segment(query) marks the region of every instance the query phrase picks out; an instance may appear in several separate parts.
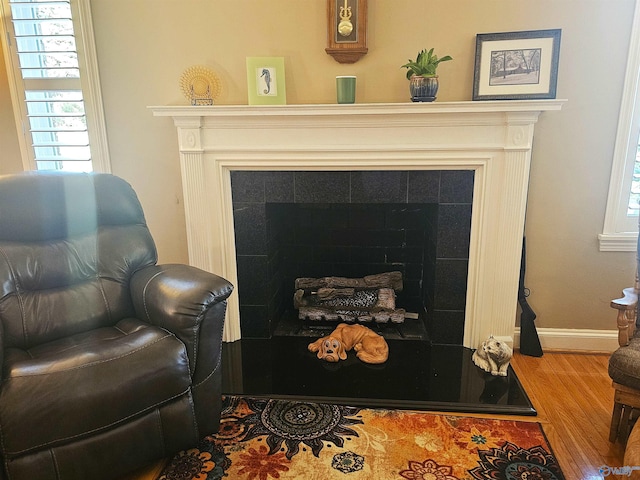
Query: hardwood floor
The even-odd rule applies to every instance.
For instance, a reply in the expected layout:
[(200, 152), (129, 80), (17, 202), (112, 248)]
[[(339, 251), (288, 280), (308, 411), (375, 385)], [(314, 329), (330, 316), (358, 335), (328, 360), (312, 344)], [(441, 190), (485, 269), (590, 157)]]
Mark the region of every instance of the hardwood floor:
[[(535, 421), (541, 423), (567, 480), (583, 480), (602, 479), (599, 469), (602, 465), (622, 467), (624, 450), (620, 443), (612, 444), (608, 441), (609, 427), (613, 403), (613, 389), (607, 372), (608, 354), (545, 352), (541, 358), (524, 356), (516, 352), (512, 360), (513, 367), (538, 412), (537, 417), (504, 417), (526, 421)], [(164, 464), (153, 465), (126, 480), (156, 480)]]
[(607, 371), (609, 354), (553, 353), (545, 353), (542, 357), (538, 358), (515, 354), (512, 363), (513, 367), (538, 412), (537, 421), (541, 423), (562, 468), (568, 480), (581, 480), (602, 479), (599, 469), (602, 465), (615, 466), (623, 466), (624, 449), (620, 443), (613, 444), (608, 441), (609, 429), (613, 403), (613, 389)]

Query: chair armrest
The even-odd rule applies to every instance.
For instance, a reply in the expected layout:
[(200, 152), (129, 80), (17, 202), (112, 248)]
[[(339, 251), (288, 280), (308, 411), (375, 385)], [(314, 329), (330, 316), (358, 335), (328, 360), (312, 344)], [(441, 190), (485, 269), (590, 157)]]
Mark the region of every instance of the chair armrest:
[[(135, 273), (131, 281), (131, 293), (134, 306), (138, 318), (165, 329), (176, 335), (187, 347), (192, 372), (194, 372), (198, 345), (198, 335), (201, 323), (211, 308), (225, 301), (233, 291), (233, 286), (226, 280), (216, 275), (188, 265), (169, 264), (147, 267)], [(220, 319), (220, 333), (224, 320), (224, 313)]]
[(623, 297), (611, 301), (611, 307), (618, 310), (617, 321), (617, 325), (619, 330), (618, 339), (619, 344), (621, 347), (629, 344), (629, 340), (634, 334), (636, 319), (636, 311), (638, 300), (638, 292), (634, 287), (631, 287), (623, 289)]
[(612, 300), (612, 307), (618, 309), (619, 307), (626, 308), (634, 308), (637, 303), (638, 299), (638, 293), (634, 287), (631, 287), (623, 289), (623, 297), (618, 299)]

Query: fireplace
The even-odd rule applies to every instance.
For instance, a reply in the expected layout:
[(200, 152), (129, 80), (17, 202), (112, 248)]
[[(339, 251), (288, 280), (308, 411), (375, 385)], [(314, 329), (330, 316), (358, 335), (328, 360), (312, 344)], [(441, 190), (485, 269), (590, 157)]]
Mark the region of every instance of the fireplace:
[(390, 177), (402, 171), (410, 175), (428, 175), (432, 172), (473, 172), (473, 188), (463, 321), (455, 320), (449, 323), (456, 324), (454, 337), (467, 347), (474, 348), (490, 334), (512, 343), (515, 323), (524, 220), (534, 127), (541, 112), (561, 109), (564, 100), (532, 100), (528, 101), (436, 102), (429, 104), (381, 104), (269, 106), (151, 107), (155, 116), (171, 116), (177, 126), (190, 263), (226, 277), (239, 287), (230, 299), (224, 339), (229, 342), (242, 338), (240, 299), (245, 289), (238, 283), (232, 178), (238, 172), (387, 172)]
[(425, 339), (438, 343), (462, 345), (463, 340), (474, 174), (473, 170), (433, 171), (234, 171), (231, 176), (241, 332), (243, 338), (269, 338), (274, 334), (304, 335), (320, 324), (329, 328), (332, 322), (298, 319), (293, 309), (294, 279), (301, 277), (324, 277), (331, 276), (355, 278), (398, 270), (402, 276), (403, 289), (397, 293), (396, 305), (407, 312), (405, 321), (397, 325), (382, 316), (383, 323), (370, 322), (377, 329), (400, 338)]

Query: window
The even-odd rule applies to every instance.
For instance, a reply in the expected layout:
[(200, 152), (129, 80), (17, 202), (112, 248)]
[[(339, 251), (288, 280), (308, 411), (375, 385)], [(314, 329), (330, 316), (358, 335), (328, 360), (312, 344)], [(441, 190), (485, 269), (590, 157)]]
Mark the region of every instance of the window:
[(25, 169), (76, 171), (110, 171), (101, 100), (100, 95), (92, 27), (88, 0), (1, 0), (4, 48), (6, 54), (15, 118), (22, 136), (20, 141)]
[(617, 133), (603, 232), (599, 237), (600, 251), (635, 251), (638, 232), (638, 216), (640, 209), (640, 52), (640, 8), (636, 2), (625, 81)]

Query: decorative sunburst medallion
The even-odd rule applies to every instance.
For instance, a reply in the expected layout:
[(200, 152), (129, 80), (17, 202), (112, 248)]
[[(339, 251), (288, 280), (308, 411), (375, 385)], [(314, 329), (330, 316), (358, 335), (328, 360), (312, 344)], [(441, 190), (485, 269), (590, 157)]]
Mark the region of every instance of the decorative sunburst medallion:
[(173, 458), (165, 468), (158, 480), (182, 480), (213, 479), (220, 479), (228, 475), (227, 472), (231, 465), (231, 461), (225, 454), (222, 446), (218, 445), (208, 437), (196, 448), (181, 452)]
[(192, 66), (185, 70), (180, 79), (180, 86), (183, 93), (187, 99), (189, 99), (192, 105), (213, 105), (215, 99), (219, 96), (221, 89), (221, 82), (215, 73), (206, 67), (202, 66)]
[(478, 467), (468, 471), (474, 479), (500, 478), (511, 479), (522, 479), (526, 478), (546, 480), (563, 480), (564, 477), (554, 456), (541, 446), (525, 449), (506, 441), (502, 447), (488, 450), (477, 450), (480, 458)]
[(351, 418), (359, 412), (361, 408), (344, 406), (303, 402), (246, 398), (247, 406), (252, 413), (234, 420), (243, 424), (246, 434), (243, 440), (247, 440), (266, 435), (266, 442), (269, 447), (269, 454), (273, 454), (282, 448), (283, 442), (286, 447), (286, 457), (290, 459), (299, 452), (301, 443), (310, 448), (313, 454), (317, 457), (324, 446), (326, 441), (342, 448), (346, 437), (352, 436), (357, 437), (359, 433), (348, 427), (352, 425), (364, 423), (358, 418)]

